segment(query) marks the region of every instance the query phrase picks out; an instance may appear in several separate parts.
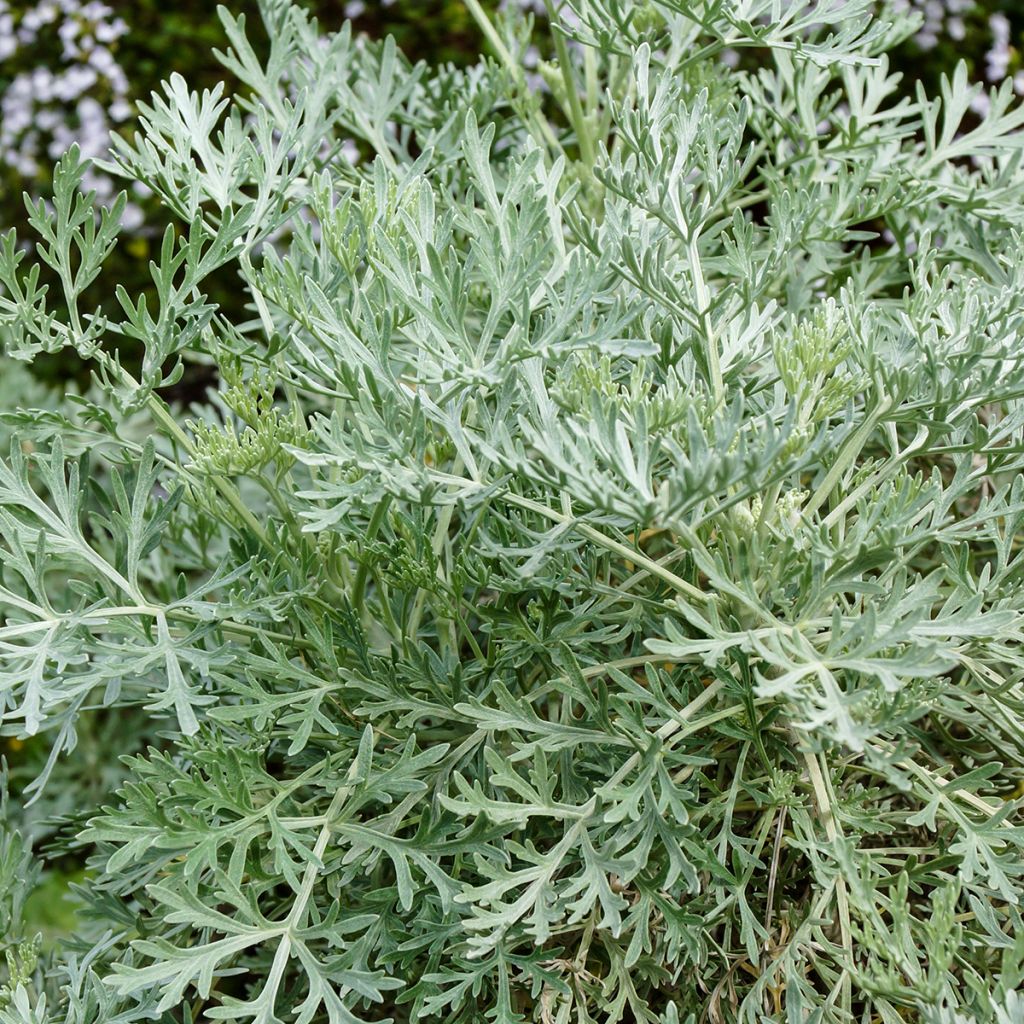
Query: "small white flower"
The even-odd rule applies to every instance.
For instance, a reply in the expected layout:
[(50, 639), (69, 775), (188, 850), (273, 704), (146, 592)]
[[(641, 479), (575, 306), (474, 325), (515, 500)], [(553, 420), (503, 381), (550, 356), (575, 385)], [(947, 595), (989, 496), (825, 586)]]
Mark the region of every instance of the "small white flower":
[(359, 160), (359, 151), (353, 139), (345, 139), (341, 146), (340, 153), (341, 157), (349, 163), (355, 165)]
[(124, 230), (129, 232), (134, 231), (141, 227), (144, 221), (144, 217), (141, 207), (134, 203), (128, 202), (124, 209), (121, 222)]
[(115, 41), (125, 35), (128, 30), (127, 25), (122, 18), (117, 18), (111, 22), (101, 22), (96, 25), (94, 29), (94, 35), (98, 42), (105, 44)]
[(131, 116), (132, 110), (131, 104), (121, 97), (112, 102), (108, 110), (111, 119), (117, 122), (122, 122), (126, 120)]
[(75, 100), (96, 83), (98, 77), (95, 70), (87, 66), (77, 65), (71, 67), (55, 80), (54, 95), (65, 102)]
[(111, 74), (116, 66), (116, 62), (110, 51), (106, 47), (98, 46), (91, 50), (88, 57), (88, 63), (101, 74), (107, 77)]
[(91, 21), (99, 21), (105, 18), (113, 12), (107, 5), (97, 0), (90, 0), (90, 2), (84, 5), (81, 9), (81, 14), (87, 19)]
[(975, 95), (970, 102), (970, 109), (975, 113), (982, 117), (987, 116), (991, 106), (991, 100), (987, 93), (982, 91)]

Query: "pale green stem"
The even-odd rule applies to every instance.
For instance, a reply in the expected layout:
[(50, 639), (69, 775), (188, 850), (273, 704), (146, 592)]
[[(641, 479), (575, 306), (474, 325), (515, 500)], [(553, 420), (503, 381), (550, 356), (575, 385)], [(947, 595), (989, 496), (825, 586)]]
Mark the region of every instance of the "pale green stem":
[[(655, 736), (663, 742), (671, 739), (676, 740), (694, 732), (693, 728), (683, 731), (694, 714), (717, 696), (724, 686), (722, 679), (716, 679), (674, 716), (657, 730)], [(644, 754), (638, 751), (632, 755), (627, 760), (606, 784), (607, 788), (613, 788), (621, 783), (639, 764)], [(707, 722), (693, 723), (702, 727)]]
[(801, 512), (806, 523), (827, 499), (844, 474), (857, 458), (884, 415), (891, 407), (891, 399), (885, 397), (857, 429), (849, 436), (825, 478), (808, 500)]
[(556, 154), (561, 154), (563, 150), (546, 119), (537, 111), (529, 106), (529, 88), (522, 68), (512, 55), (478, 0), (465, 0), (466, 6), (499, 59), (506, 68), (524, 95), (524, 101), (528, 107), (528, 118), (539, 142), (549, 147)]
[(501, 496), (508, 503), (536, 513), (556, 523), (571, 525), (576, 532), (604, 548), (620, 555), (637, 565), (642, 566), (651, 574), (692, 599), (704, 603), (712, 601), (714, 596), (704, 592), (665, 568), (656, 561), (649, 558), (641, 552), (611, 538), (591, 526), (530, 499), (509, 492)]
[(724, 401), (725, 395), (718, 344), (710, 314), (710, 294), (703, 273), (698, 244), (699, 233), (695, 232), (690, 235), (688, 243), (688, 257), (696, 295), (698, 310), (703, 323), (706, 345), (706, 351), (713, 401), (716, 408)]
[(570, 55), (563, 36), (557, 27), (558, 16), (551, 0), (545, 0), (552, 35), (569, 105), (569, 115), (576, 133), (582, 163), (586, 172), (592, 176), (596, 156), (594, 141), (591, 137), (585, 113), (582, 106), (578, 87), (573, 72)]
[(822, 521), (825, 527), (831, 528), (841, 516), (845, 514), (861, 497), (886, 479), (898, 472), (904, 462), (915, 455), (924, 445), (929, 433), (928, 427), (922, 425), (919, 429), (914, 441), (901, 452), (897, 452), (880, 470), (870, 476), (851, 491), (834, 507)]
[[(819, 811), (829, 842), (834, 843), (843, 835), (833, 812), (834, 800), (830, 785), (818, 760), (819, 756), (806, 749), (803, 754)], [(836, 894), (836, 902), (843, 945), (849, 965), (853, 965), (853, 941), (849, 905), (845, 879), (840, 874), (835, 880)], [(843, 1002), (843, 1008), (849, 1017), (851, 1002), (851, 981), (848, 969), (844, 969), (841, 981), (841, 995)]]

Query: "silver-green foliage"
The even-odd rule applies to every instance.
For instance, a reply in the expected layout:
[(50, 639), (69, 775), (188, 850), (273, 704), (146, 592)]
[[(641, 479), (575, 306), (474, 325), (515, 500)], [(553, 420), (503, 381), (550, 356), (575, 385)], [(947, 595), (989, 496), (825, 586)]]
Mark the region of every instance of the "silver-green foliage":
[[(57, 165), (54, 201), (32, 207), (38, 250), (63, 292), (52, 295), (12, 235), (0, 247), (0, 317), (9, 356), (28, 361), (44, 351), (89, 362), (95, 386), (55, 409), (5, 413), (16, 440), (0, 470), (0, 698), (6, 736), (48, 736), (54, 753), (21, 803), (94, 772), (75, 744), (88, 722), (125, 716), (100, 748), (126, 781), (98, 807), (62, 804), (55, 837), (29, 860), (19, 802), (4, 811), (0, 883), (11, 979), (0, 995), (3, 1024), (213, 1020), (347, 1024), (357, 1021), (568, 1022), (1017, 1020), (1024, 960), (1022, 553), (1024, 514), (1024, 112), (1001, 89), (979, 123), (963, 68), (932, 98), (900, 99), (884, 51), (915, 27), (860, 0), (791, 4), (768, 0), (572, 0), (538, 93), (518, 63), (529, 25), (481, 19), (496, 57), (466, 71), (410, 66), (392, 46), (326, 34), (288, 0), (265, 0), (270, 53), (261, 59), (228, 13), (226, 63), (249, 91), (197, 95), (175, 77), (144, 111), (135, 141), (117, 144), (113, 167), (159, 194), (172, 221), (152, 265), (153, 293), (135, 297), (102, 276), (122, 205), (98, 212), (73, 151)], [(48, 855), (86, 858), (76, 935), (40, 951), (22, 903)], [(204, 297), (212, 274), (233, 275), (249, 297), (250, 318), (229, 317)], [(176, 380), (213, 369), (218, 383), (201, 404), (168, 405)], [(341, 155), (354, 137), (364, 160)]]

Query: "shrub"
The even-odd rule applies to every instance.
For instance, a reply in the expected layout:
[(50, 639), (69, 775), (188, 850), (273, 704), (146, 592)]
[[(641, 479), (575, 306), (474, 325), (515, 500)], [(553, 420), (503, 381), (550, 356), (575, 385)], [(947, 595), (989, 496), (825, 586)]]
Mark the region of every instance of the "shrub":
[[(550, 101), (539, 101), (518, 62), (527, 31), (513, 18), (497, 29), (469, 2), (500, 59), (464, 70), (411, 66), (391, 43), (355, 46), (349, 29), (321, 38), (300, 8), (275, 0), (264, 8), (272, 47), (262, 62), (229, 14), (226, 66), (247, 88), (232, 98), (172, 79), (144, 110), (137, 138), (117, 144), (112, 168), (155, 191), (172, 219), (151, 269), (155, 300), (139, 299), (103, 273), (124, 207), (83, 194), (77, 153), (59, 161), (53, 202), (31, 207), (39, 257), (58, 276), (63, 296), (46, 295), (11, 233), (0, 248), (0, 317), (14, 358), (54, 352), (92, 367), (93, 390), (56, 408), (7, 415), (18, 435), (0, 469), (0, 686), (5, 734), (53, 744), (40, 778), (3, 807), (0, 918), (10, 965), (0, 1022), (377, 1021), (948, 1021), (1016, 1019), (1023, 962), (1021, 524), (1024, 519), (1020, 110), (1005, 84), (980, 123), (960, 128), (977, 92), (961, 67), (934, 98), (901, 99), (884, 53), (915, 27), (860, 0), (789, 5), (581, 0), (555, 39)], [(25, 907), (60, 857), (86, 865), (68, 932), (36, 942)], [(232, 319), (204, 296), (206, 280), (235, 273), (250, 313)], [(186, 365), (213, 380), (207, 399), (185, 410), (164, 400)], [(44, 848), (31, 850), (28, 801), (63, 789)], [(731, 71), (717, 58), (725, 48), (760, 54), (760, 68)], [(376, 156), (355, 166), (338, 154), (351, 136)], [(117, 355), (132, 340), (146, 349), (137, 375)], [(107, 296), (98, 310), (80, 303), (92, 286)]]
[[(156, 0), (140, 0), (114, 8), (97, 0), (0, 0), (0, 224), (16, 227), (24, 244), (32, 238), (20, 196), (25, 189), (37, 198), (50, 192), (52, 163), (75, 141), (86, 160), (106, 159), (110, 131), (132, 134), (136, 97), (146, 97), (172, 69), (182, 74), (196, 92), (226, 80), (229, 90), (238, 85), (214, 58), (213, 49), (224, 44), (216, 7), (203, 0), (179, 0), (171, 7)], [(904, 72), (902, 91), (911, 96), (917, 79), (935, 90), (941, 75), (965, 58), (972, 80), (995, 82), (1013, 74), (1016, 92), (1024, 92), (1024, 79), (1016, 46), (1021, 35), (1020, 17), (1004, 0), (894, 0), (922, 17), (917, 32), (891, 54), (891, 64)], [(482, 44), (479, 28), (462, 0), (305, 0), (305, 6), (330, 30), (350, 16), (355, 30), (379, 38), (392, 33), (405, 55), (434, 62), (452, 61), (461, 66), (475, 60)], [(145, 190), (133, 188), (122, 220), (120, 245), (107, 262), (108, 273), (134, 295), (155, 299), (147, 269), (162, 218), (158, 204), (150, 201)], [(523, 60), (531, 67), (551, 54), (544, 0), (482, 0), (484, 10), (511, 9), (531, 12), (539, 22)], [(83, 384), (67, 376), (81, 365), (43, 356), (32, 367), (34, 377), (63, 387)], [(228, 316), (239, 316), (233, 279), (213, 276), (206, 281), (206, 292)], [(231, 0), (229, 11), (249, 18), (254, 50), (261, 55), (267, 42), (259, 28), (258, 0)], [(114, 179), (90, 166), (84, 183), (108, 203), (118, 187)], [(186, 400), (201, 396), (205, 380), (186, 375), (177, 392)], [(134, 372), (134, 354), (127, 345), (121, 356)], [(986, 97), (982, 92), (975, 101), (982, 110)], [(58, 286), (44, 270), (42, 281)], [(85, 295), (86, 305), (97, 297)]]
[[(37, 198), (50, 192), (53, 163), (74, 143), (89, 163), (84, 184), (108, 204), (119, 186), (91, 162), (108, 156), (111, 131), (131, 136), (137, 97), (146, 97), (172, 69), (182, 74), (195, 91), (216, 86), (226, 74), (211, 51), (225, 43), (215, 5), (203, 0), (179, 0), (170, 6), (157, 0), (141, 0), (112, 7), (97, 0), (0, 0), (0, 225), (15, 227), (23, 243), (32, 238), (21, 197), (26, 190)], [(330, 29), (339, 26), (346, 12), (359, 15), (353, 26), (379, 37), (389, 33), (413, 56), (464, 63), (475, 60), (480, 46), (478, 29), (460, 0), (418, 0), (416, 5), (333, 0), (305, 4)], [(133, 188), (122, 220), (120, 245), (107, 262), (108, 271), (133, 294), (155, 299), (147, 267), (162, 226), (160, 208), (143, 189)], [(258, 0), (233, 0), (228, 9), (249, 19), (255, 52), (263, 54), (267, 41), (260, 30)], [(35, 377), (65, 386), (73, 365), (44, 357), (32, 368)], [(235, 316), (233, 280), (208, 279), (207, 293)], [(131, 352), (121, 354), (134, 370)], [(490, 10), (495, 0), (484, 0)]]

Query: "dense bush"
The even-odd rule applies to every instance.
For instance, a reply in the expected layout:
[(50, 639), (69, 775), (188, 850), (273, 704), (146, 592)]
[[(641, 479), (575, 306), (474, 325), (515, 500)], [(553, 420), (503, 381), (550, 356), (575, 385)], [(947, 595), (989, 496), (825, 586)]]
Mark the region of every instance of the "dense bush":
[[(225, 74), (211, 52), (224, 41), (215, 6), (202, 0), (181, 0), (170, 7), (152, 0), (111, 6), (99, 0), (0, 0), (0, 186), (0, 222), (24, 224), (20, 198), (23, 188), (35, 193), (48, 190), (51, 163), (75, 141), (87, 158), (104, 156), (110, 129), (126, 131), (137, 98), (145, 99), (171, 71), (182, 73), (194, 88), (213, 87)], [(919, 31), (898, 51), (896, 62), (909, 81), (920, 79), (932, 85), (962, 57), (975, 79), (993, 81), (1022, 70), (1016, 48), (1022, 27), (1014, 5), (998, 0), (899, 0), (898, 5), (921, 16)], [(356, 29), (379, 39), (391, 33), (407, 55), (437, 62), (473, 63), (482, 43), (478, 28), (462, 0), (421, 0), (415, 4), (393, 0), (311, 0), (306, 5), (328, 30), (353, 17)], [(521, 8), (545, 18), (545, 0), (484, 0), (484, 9)], [(258, 26), (258, 0), (232, 0), (226, 7)], [(114, 186), (106, 175), (96, 175), (92, 183), (102, 196)], [(146, 232), (141, 230), (133, 248), (136, 259), (147, 252)], [(142, 217), (142, 208), (132, 211), (128, 229)], [(122, 271), (133, 274), (129, 260)], [(255, 39), (258, 52), (266, 40)]]
[[(21, 196), (25, 190), (35, 197), (49, 193), (53, 163), (74, 143), (88, 160), (106, 158), (112, 130), (131, 136), (137, 99), (146, 99), (172, 71), (183, 74), (193, 89), (214, 88), (226, 75), (213, 50), (226, 42), (215, 4), (204, 0), (180, 0), (171, 5), (152, 0), (110, 5), (97, 0), (0, 0), (0, 224), (15, 226), (24, 241), (32, 238)], [(354, 16), (356, 29), (381, 39), (390, 32), (411, 57), (464, 64), (475, 61), (481, 45), (478, 28), (461, 0), (417, 0), (416, 4), (353, 0), (319, 0), (305, 5), (330, 29), (338, 28), (347, 16)], [(159, 205), (148, 200), (146, 190), (133, 189), (122, 223), (122, 244), (112, 256), (111, 271), (134, 293), (150, 289), (147, 265), (160, 234)], [(233, 14), (247, 18), (258, 53), (265, 49), (257, 0), (234, 0), (226, 6)], [(85, 183), (107, 202), (120, 188), (114, 178), (91, 167)], [(227, 276), (208, 285), (220, 304), (229, 306), (237, 292), (234, 279)], [(40, 360), (35, 375), (62, 383), (69, 368), (58, 360)], [(485, 8), (493, 10), (495, 0), (485, 0)]]
[[(179, 0), (171, 6), (152, 0), (110, 5), (98, 0), (0, 0), (0, 224), (16, 227), (24, 245), (32, 239), (21, 197), (24, 190), (37, 198), (50, 192), (52, 163), (75, 142), (87, 159), (104, 159), (112, 130), (129, 136), (134, 129), (135, 102), (148, 96), (171, 71), (183, 74), (193, 89), (212, 88), (226, 76), (230, 89), (238, 85), (215, 58), (214, 49), (225, 45), (216, 5), (205, 0)], [(1023, 26), (1015, 5), (1002, 0), (896, 0), (896, 6), (921, 18), (917, 31), (893, 53), (893, 66), (904, 72), (902, 90), (910, 96), (918, 79), (935, 91), (941, 76), (963, 57), (973, 80), (998, 82), (1008, 75), (1024, 90), (1017, 45)], [(331, 31), (350, 17), (356, 30), (377, 39), (393, 33), (400, 48), (411, 58), (465, 65), (475, 61), (485, 42), (464, 0), (305, 0), (305, 6)], [(121, 244), (111, 256), (107, 269), (132, 293), (155, 298), (147, 268), (161, 234), (159, 205), (136, 185), (122, 219)], [(523, 54), (532, 82), (538, 60), (552, 56), (550, 41), (543, 28), (546, 14), (545, 0), (482, 0), (485, 11), (522, 9), (538, 19), (540, 27)], [(32, 374), (59, 387), (82, 387), (87, 381), (68, 377), (82, 367), (45, 355), (36, 361)], [(228, 271), (207, 280), (207, 292), (223, 310), (241, 316), (236, 278)], [(230, 0), (229, 11), (247, 18), (256, 52), (265, 52), (257, 0)], [(85, 183), (107, 202), (120, 187), (111, 176), (90, 168)], [(202, 374), (186, 374), (177, 389), (181, 399), (201, 398), (208, 379)], [(140, 352), (128, 342), (121, 354), (134, 371)], [(42, 281), (58, 288), (44, 268)], [(984, 93), (975, 101), (983, 107)]]
[[(108, 168), (154, 191), (171, 221), (154, 253), (151, 298), (130, 293), (108, 268), (126, 198), (99, 205), (74, 149), (56, 165), (54, 201), (31, 208), (38, 256), (26, 257), (12, 231), (0, 247), (0, 322), (13, 358), (82, 360), (94, 377), (86, 393), (2, 416), (14, 439), (0, 470), (0, 688), (5, 736), (53, 751), (0, 812), (0, 929), (9, 959), (2, 1024), (171, 1022), (536, 1021), (953, 1022), (1019, 1019), (1024, 970), (1021, 656), (1024, 400), (1021, 132), (1010, 81), (983, 106), (961, 67), (936, 97), (903, 98), (884, 54), (915, 26), (858, 0), (797, 6), (582, 0), (553, 42), (543, 99), (517, 60), (528, 44), (525, 22), (496, 29), (468, 2), (498, 58), (463, 70), (409, 64), (392, 44), (356, 44), (349, 30), (318, 36), (302, 8), (272, 0), (265, 59), (227, 16), (234, 98), (171, 79)], [(217, 308), (206, 283), (227, 270), (243, 283), (249, 311)], [(77, 864), (70, 909), (38, 942), (35, 922)], [(204, 401), (176, 406), (172, 387), (187, 367), (212, 384)], [(41, 291), (35, 258), (55, 275), (56, 295)], [(369, 158), (353, 164), (340, 153), (353, 137)], [(130, 343), (145, 352), (135, 370), (119, 356)]]

